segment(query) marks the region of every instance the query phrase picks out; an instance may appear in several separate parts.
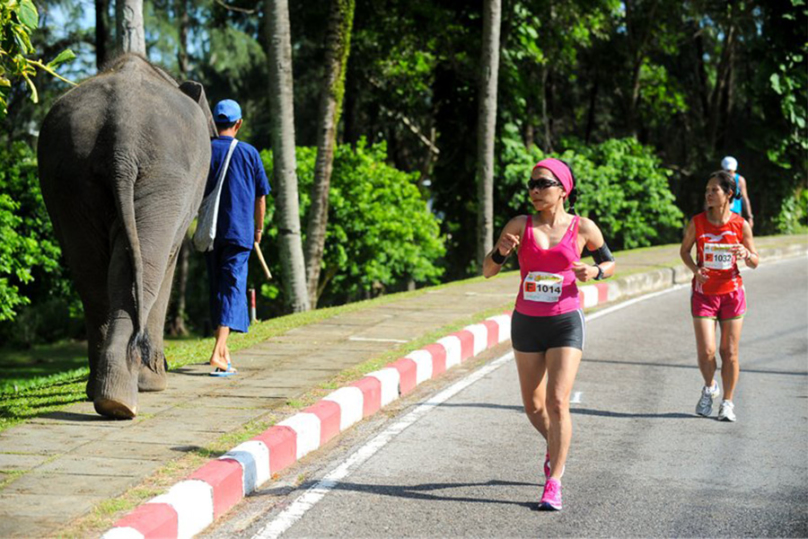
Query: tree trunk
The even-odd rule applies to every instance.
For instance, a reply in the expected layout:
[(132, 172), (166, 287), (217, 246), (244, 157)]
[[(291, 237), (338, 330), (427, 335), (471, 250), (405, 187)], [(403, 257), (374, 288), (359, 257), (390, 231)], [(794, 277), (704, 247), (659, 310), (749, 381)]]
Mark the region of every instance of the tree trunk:
[(550, 116), (550, 112), (552, 99), (552, 88), (551, 83), (550, 70), (547, 65), (543, 65), (541, 69), (541, 83), (543, 92), (541, 108), (544, 144), (544, 152), (553, 152), (553, 137), (552, 120)]
[(271, 112), (271, 139), (274, 161), (274, 182), (277, 194), (276, 198), (283, 284), (288, 304), (294, 313), (309, 310), (309, 304), (306, 286), (305, 264), (302, 247), (296, 167), (291, 42), (288, 0), (265, 0), (270, 87), (269, 92)]
[(118, 50), (123, 53), (132, 52), (146, 55), (145, 38), (145, 32), (143, 18), (143, 0), (116, 0), (116, 25), (117, 35), (116, 42)]
[(717, 148), (718, 144), (719, 127), (724, 109), (722, 102), (727, 96), (726, 92), (730, 82), (732, 71), (733, 49), (735, 45), (735, 26), (730, 19), (723, 50), (717, 71), (716, 79), (716, 83), (711, 93), (710, 102), (711, 113), (709, 119), (708, 138), (710, 147), (714, 152)]
[[(175, 284), (173, 298), (173, 303), (170, 307), (170, 316), (168, 322), (167, 332), (172, 336), (184, 336), (189, 334), (185, 325), (187, 284), (189, 275), (189, 262), (192, 245), (187, 232), (181, 246), (175, 279)], [(187, 9), (186, 0), (175, 0), (175, 6), (179, 27), (178, 58), (178, 74), (181, 80), (187, 79), (188, 71), (187, 39), (189, 27), (189, 20)]]
[(187, 0), (175, 0), (175, 11), (179, 24), (179, 39), (177, 57), (178, 65), (178, 69), (183, 79), (187, 78), (190, 69), (187, 49), (187, 45), (190, 22), (188, 11)]
[(171, 313), (168, 319), (166, 331), (170, 336), (185, 336), (189, 333), (185, 325), (186, 311), (186, 301), (190, 254), (192, 247), (191, 240), (186, 236), (182, 243), (179, 254), (179, 258), (177, 266), (176, 285), (172, 294), (173, 298), (173, 304), (170, 310)]
[(478, 116), (478, 164), (477, 168), (478, 190), (478, 220), (477, 251), (478, 273), (482, 272), (483, 260), (493, 246), (493, 192), (494, 150), (496, 130), (497, 90), (500, 48), (501, 0), (485, 0), (483, 16), (483, 42), (480, 65), (481, 69)]
[(95, 0), (95, 11), (96, 21), (95, 36), (96, 58), (96, 65), (99, 72), (106, 62), (108, 53), (107, 51), (109, 39), (108, 22), (108, 14), (109, 0)]
[(316, 308), (318, 300), (318, 285), (325, 242), (328, 218), (328, 200), (337, 128), (339, 123), (345, 87), (345, 73), (350, 50), (350, 44), (354, 13), (355, 0), (332, 0), (326, 37), (326, 71), (321, 91), (317, 151), (314, 180), (311, 193), (311, 206), (309, 210), (305, 252), (307, 275), (308, 295), (311, 308)]

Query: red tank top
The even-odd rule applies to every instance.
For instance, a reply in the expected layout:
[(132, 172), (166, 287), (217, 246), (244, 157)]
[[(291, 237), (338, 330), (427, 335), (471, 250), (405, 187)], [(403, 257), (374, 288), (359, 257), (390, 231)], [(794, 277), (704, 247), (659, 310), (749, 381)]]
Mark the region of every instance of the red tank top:
[(519, 266), (522, 278), (515, 308), (519, 313), (531, 316), (548, 316), (559, 315), (579, 309), (580, 304), (575, 275), (572, 269), (573, 262), (581, 259), (578, 247), (578, 232), (580, 217), (574, 216), (568, 229), (559, 244), (544, 250), (538, 244), (533, 234), (533, 216), (528, 216), (518, 253)]
[(742, 243), (744, 219), (735, 213), (730, 213), (730, 220), (724, 225), (714, 225), (708, 221), (706, 211), (697, 215), (693, 219), (696, 231), (697, 259), (697, 266), (705, 268), (708, 279), (703, 285), (693, 278), (693, 289), (707, 295), (716, 295), (730, 293), (739, 289), (743, 284), (737, 264), (736, 257), (728, 250), (734, 245)]

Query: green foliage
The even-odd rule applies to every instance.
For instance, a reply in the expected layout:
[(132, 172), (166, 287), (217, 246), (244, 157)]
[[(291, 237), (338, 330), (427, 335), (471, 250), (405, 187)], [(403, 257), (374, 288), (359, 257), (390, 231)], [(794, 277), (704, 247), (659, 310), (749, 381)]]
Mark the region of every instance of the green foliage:
[(7, 114), (7, 102), (12, 83), (17, 79), (24, 79), (31, 92), (31, 99), (36, 103), (39, 99), (37, 89), (32, 80), (38, 69), (45, 71), (56, 77), (61, 78), (54, 70), (60, 64), (75, 58), (75, 54), (69, 49), (63, 51), (51, 61), (45, 64), (38, 60), (32, 60), (27, 57), (35, 52), (34, 48), (31, 42), (31, 34), (39, 25), (39, 15), (37, 9), (32, 0), (4, 0), (0, 5), (0, 120)]
[[(529, 151), (513, 136), (503, 139), (504, 150), (502, 154), (500, 196), (507, 201), (508, 210), (496, 224), (501, 228), (514, 214), (532, 212), (525, 186), (533, 166), (543, 157), (557, 157), (570, 164), (576, 177), (579, 194), (575, 210), (580, 214), (593, 219), (603, 232), (610, 247), (617, 250), (628, 249), (675, 241), (680, 233), (683, 215), (675, 204), (675, 198), (669, 187), (670, 171), (662, 168), (660, 161), (651, 148), (641, 145), (635, 138), (613, 139), (594, 145), (586, 145), (574, 139), (564, 140), (565, 151), (555, 154), (544, 154), (534, 146)], [(513, 134), (515, 127), (509, 128)]]
[(30, 303), (29, 298), (20, 294), (19, 286), (33, 282), (33, 269), (40, 266), (47, 272), (54, 272), (58, 267), (59, 248), (50, 241), (52, 234), (50, 222), (44, 210), (44, 205), (39, 188), (35, 157), (32, 150), (25, 144), (17, 143), (8, 151), (0, 151), (0, 236), (3, 240), (0, 244), (0, 321), (13, 319), (19, 306)]
[(779, 213), (775, 219), (775, 225), (778, 232), (786, 234), (791, 234), (805, 231), (808, 226), (808, 189), (804, 188), (799, 188), (790, 196), (785, 199), (782, 204)]
[[(385, 143), (369, 146), (363, 140), (353, 149), (349, 144), (336, 147), (329, 197), (329, 219), (320, 285), (322, 306), (375, 296), (383, 292), (406, 289), (409, 280), (419, 283), (436, 283), (442, 272), (436, 261), (446, 252), (437, 219), (429, 212), (416, 185), (418, 174), (399, 171), (386, 163), (387, 152)], [(305, 222), (310, 204), (309, 194), (314, 175), (316, 147), (297, 147), (298, 179), (301, 202), (301, 220)], [(281, 293), (274, 284), (263, 287), (262, 294), (271, 299)], [(268, 174), (271, 178), (272, 153), (265, 150), (262, 155)], [(270, 227), (270, 246), (276, 247), (277, 229)], [(268, 221), (274, 212), (274, 202), (268, 197)], [(273, 256), (273, 273), (280, 274), (277, 257)]]
[(55, 241), (51, 223), (46, 211), (39, 187), (36, 159), (33, 150), (24, 143), (14, 143), (9, 150), (0, 150), (0, 236), (3, 240), (0, 244), (0, 329), (1, 340), (29, 345), (35, 342), (50, 341), (80, 332), (81, 308), (66, 272), (60, 262), (61, 251)]

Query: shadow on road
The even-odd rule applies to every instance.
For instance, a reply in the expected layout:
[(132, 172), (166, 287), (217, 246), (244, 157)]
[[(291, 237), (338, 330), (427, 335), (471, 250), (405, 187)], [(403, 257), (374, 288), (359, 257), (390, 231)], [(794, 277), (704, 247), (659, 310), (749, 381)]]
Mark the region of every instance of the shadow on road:
[[(537, 488), (537, 483), (516, 482), (497, 480), (490, 480), (483, 483), (431, 483), (416, 485), (389, 485), (363, 484), (348, 482), (338, 482), (333, 485), (333, 490), (347, 491), (419, 500), (494, 504), (513, 505), (535, 510), (537, 506), (537, 501), (515, 501), (486, 498), (478, 498), (463, 496), (459, 497), (435, 494), (431, 492), (460, 488), (477, 487), (522, 486), (526, 487)], [(262, 491), (259, 495), (288, 495), (291, 490), (287, 488), (269, 489)], [(317, 481), (307, 481), (300, 485), (296, 490), (303, 492), (316, 485)]]
[(661, 419), (665, 418), (676, 419), (694, 419), (699, 417), (694, 414), (690, 414), (674, 412), (662, 413), (655, 414), (651, 413), (628, 413), (588, 409), (571, 407), (570, 413), (574, 415), (585, 415), (605, 417), (626, 418), (642, 418)]

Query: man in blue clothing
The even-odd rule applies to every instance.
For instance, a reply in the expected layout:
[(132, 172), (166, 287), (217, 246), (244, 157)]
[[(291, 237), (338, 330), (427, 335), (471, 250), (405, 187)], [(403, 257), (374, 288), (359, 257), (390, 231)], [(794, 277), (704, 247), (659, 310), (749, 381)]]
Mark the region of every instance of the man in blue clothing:
[(754, 222), (750, 202), (747, 191), (747, 183), (745, 178), (737, 173), (738, 163), (734, 157), (726, 156), (721, 163), (721, 168), (730, 173), (734, 180), (736, 185), (736, 196), (731, 205), (730, 210), (735, 213), (740, 215), (749, 222), (750, 227), (753, 227)]
[[(249, 324), (247, 297), (247, 283), (248, 259), (254, 244), (261, 241), (266, 204), (265, 196), (271, 191), (259, 152), (250, 144), (238, 141), (233, 151), (223, 184), (220, 198), (214, 248), (205, 253), (210, 285), (210, 302), (212, 321), (215, 331), (215, 343), (210, 363), (216, 369), (210, 374), (223, 377), (235, 373), (227, 345), (227, 339), (231, 331), (247, 333)], [(205, 192), (206, 196), (214, 189), (230, 146), (243, 123), (241, 109), (237, 102), (227, 99), (216, 104), (213, 113), (219, 136), (212, 140), (211, 166)]]

